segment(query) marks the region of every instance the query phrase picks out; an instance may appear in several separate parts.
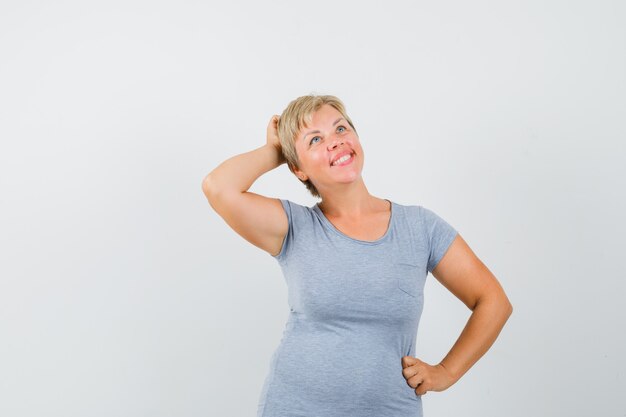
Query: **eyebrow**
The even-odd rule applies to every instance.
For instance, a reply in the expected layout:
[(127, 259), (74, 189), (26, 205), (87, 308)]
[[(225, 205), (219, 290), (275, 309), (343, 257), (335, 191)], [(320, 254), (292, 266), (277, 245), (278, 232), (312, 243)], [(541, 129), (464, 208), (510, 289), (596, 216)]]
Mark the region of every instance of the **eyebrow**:
[[(307, 133), (303, 136), (303, 140), (305, 139), (307, 135), (317, 133), (322, 133), (318, 130), (314, 130), (316, 131), (311, 131)], [(345, 118), (341, 117), (340, 118), (336, 120), (333, 124), (333, 126), (337, 124), (340, 120), (344, 119)]]

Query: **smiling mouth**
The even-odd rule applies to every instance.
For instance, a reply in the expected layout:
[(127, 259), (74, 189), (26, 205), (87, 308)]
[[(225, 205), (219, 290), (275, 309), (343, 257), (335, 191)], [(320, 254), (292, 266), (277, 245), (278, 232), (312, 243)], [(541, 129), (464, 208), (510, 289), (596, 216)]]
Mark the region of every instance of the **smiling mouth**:
[[(344, 159), (346, 160), (341, 161), (343, 162), (336, 162), (331, 164), (331, 167), (346, 165), (350, 163), (351, 163), (354, 158), (355, 155), (354, 152), (353, 152), (348, 155), (344, 155), (344, 156), (338, 159), (338, 161)], [(350, 157), (348, 159), (345, 159), (347, 157), (346, 156)]]

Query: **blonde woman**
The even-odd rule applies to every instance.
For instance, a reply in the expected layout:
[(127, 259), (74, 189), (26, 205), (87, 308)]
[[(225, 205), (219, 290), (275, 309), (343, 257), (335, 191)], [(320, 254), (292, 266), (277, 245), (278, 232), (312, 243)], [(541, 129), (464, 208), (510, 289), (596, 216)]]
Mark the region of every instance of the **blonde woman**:
[[(273, 116), (268, 124), (266, 145), (228, 159), (208, 174), (203, 181), (203, 190), (211, 206), (235, 232), (276, 259), (282, 269), (288, 288), (289, 317), (281, 340), (270, 361), (270, 370), (263, 384), (256, 417), (314, 417), (318, 416), (391, 417), (422, 416), (422, 396), (431, 391), (443, 391), (459, 380), (492, 345), (512, 312), (512, 306), (496, 278), (471, 250), (457, 231), (436, 213), (420, 205), (403, 205), (369, 194), (362, 177), (365, 154), (355, 127), (339, 98), (328, 95), (306, 95), (293, 100), (280, 116)], [(429, 364), (415, 357), (415, 341), (423, 304), (423, 289), (428, 271), (472, 311), (468, 323), (447, 355), (438, 364)], [(320, 202), (310, 207), (284, 199), (270, 198), (248, 191), (255, 179), (285, 162), (290, 170)]]

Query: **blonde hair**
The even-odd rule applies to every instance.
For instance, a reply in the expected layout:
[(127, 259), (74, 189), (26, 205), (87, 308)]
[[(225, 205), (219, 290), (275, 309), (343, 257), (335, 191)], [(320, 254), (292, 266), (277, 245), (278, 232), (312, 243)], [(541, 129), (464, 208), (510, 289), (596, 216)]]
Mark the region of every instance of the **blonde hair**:
[[(284, 157), (291, 172), (295, 174), (294, 168), (300, 168), (300, 164), (295, 145), (298, 135), (302, 128), (311, 123), (313, 113), (325, 104), (332, 106), (344, 117), (358, 136), (354, 125), (348, 116), (343, 102), (337, 97), (330, 95), (322, 95), (311, 94), (299, 97), (290, 102), (280, 116), (277, 129), (280, 143)], [(317, 189), (309, 179), (303, 180), (298, 178), (306, 187), (311, 194), (315, 197), (321, 197)]]

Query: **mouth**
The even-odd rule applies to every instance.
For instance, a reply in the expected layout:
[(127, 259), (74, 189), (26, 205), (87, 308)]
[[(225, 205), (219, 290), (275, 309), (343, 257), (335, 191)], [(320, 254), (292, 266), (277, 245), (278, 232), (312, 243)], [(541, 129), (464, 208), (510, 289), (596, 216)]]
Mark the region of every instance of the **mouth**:
[(333, 163), (331, 163), (331, 167), (335, 167), (348, 165), (352, 163), (355, 155), (354, 152), (349, 153), (351, 154), (347, 154), (339, 158)]

